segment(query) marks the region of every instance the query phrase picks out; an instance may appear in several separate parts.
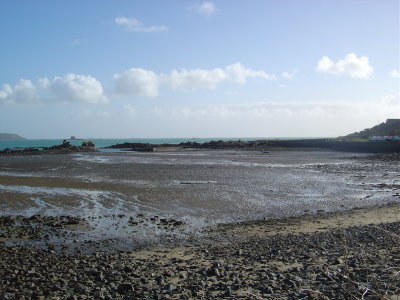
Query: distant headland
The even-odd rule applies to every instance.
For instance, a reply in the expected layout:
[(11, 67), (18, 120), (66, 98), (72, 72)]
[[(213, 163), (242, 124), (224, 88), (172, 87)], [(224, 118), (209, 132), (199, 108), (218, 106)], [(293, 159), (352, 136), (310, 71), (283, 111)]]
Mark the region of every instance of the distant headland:
[(345, 136), (345, 138), (370, 138), (374, 136), (400, 136), (400, 119), (387, 119), (386, 121), (371, 128), (365, 129), (359, 132), (352, 133), (348, 135)]
[(0, 140), (25, 140), (27, 139), (16, 134), (8, 133), (0, 133)]

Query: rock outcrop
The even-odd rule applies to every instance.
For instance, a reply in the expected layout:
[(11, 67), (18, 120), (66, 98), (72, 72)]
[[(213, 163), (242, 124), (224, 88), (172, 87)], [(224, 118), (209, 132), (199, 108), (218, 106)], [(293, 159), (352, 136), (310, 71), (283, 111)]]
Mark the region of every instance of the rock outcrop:
[(83, 141), (81, 146), (76, 146), (65, 140), (64, 140), (62, 144), (49, 147), (40, 147), (42, 148), (30, 147), (16, 150), (14, 149), (7, 148), (2, 151), (0, 151), (0, 155), (25, 155), (46, 154), (57, 154), (75, 152), (96, 152), (95, 144), (90, 141)]

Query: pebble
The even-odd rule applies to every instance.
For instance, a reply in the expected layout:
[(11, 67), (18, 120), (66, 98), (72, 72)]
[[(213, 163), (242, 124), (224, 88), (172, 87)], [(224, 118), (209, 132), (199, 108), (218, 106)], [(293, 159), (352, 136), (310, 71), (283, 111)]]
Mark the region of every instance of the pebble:
[[(188, 247), (184, 257), (165, 247), (163, 253), (157, 252), (148, 257), (137, 257), (129, 252), (108, 251), (104, 248), (97, 252), (87, 253), (85, 249), (92, 245), (92, 241), (76, 240), (77, 249), (70, 253), (63, 252), (61, 247), (55, 247), (49, 244), (49, 250), (18, 245), (8, 246), (0, 241), (0, 299), (185, 299), (194, 298), (217, 299), (222, 298), (237, 299), (241, 298), (268, 299), (341, 299), (358, 298), (367, 289), (359, 290), (368, 281), (370, 291), (386, 297), (400, 294), (397, 271), (400, 258), (399, 246), (400, 222), (370, 226), (351, 227), (343, 230), (333, 230), (325, 232), (254, 237), (230, 236), (223, 230), (217, 234), (217, 239)], [(36, 216), (32, 218), (2, 216), (0, 220), (0, 230), (5, 233), (16, 234), (20, 225), (24, 224), (23, 231), (32, 237), (46, 239), (40, 233), (48, 227), (53, 233), (63, 229), (58, 226), (46, 226), (52, 222), (64, 225), (70, 222), (82, 222), (78, 219)], [(371, 299), (377, 295), (367, 292), (364, 298)], [(38, 230), (30, 230), (33, 221)], [(173, 223), (177, 220), (167, 220), (162, 223)]]

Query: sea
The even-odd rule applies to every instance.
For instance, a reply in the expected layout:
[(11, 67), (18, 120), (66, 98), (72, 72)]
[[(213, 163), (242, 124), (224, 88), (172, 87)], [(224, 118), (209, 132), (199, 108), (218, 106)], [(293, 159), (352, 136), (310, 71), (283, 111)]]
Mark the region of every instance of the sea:
[[(140, 143), (163, 144), (178, 144), (184, 142), (195, 142), (202, 143), (214, 140), (221, 140), (225, 141), (232, 140), (239, 140), (243, 141), (260, 140), (289, 139), (303, 139), (301, 138), (293, 138), (261, 137), (229, 138), (225, 137), (223, 138), (216, 137), (218, 138), (98, 138), (72, 139), (65, 139), (72, 144), (77, 146), (82, 144), (83, 141), (92, 141), (98, 149), (104, 148), (113, 145), (127, 142), (130, 143)], [(0, 150), (3, 150), (7, 148), (16, 149), (20, 149), (30, 147), (40, 148), (43, 147), (48, 147), (61, 144), (64, 139), (27, 139), (25, 140), (0, 140)]]

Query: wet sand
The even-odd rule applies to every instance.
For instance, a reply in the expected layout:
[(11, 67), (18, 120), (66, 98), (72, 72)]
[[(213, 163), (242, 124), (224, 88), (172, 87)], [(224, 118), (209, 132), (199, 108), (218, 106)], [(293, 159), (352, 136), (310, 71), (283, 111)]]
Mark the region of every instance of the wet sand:
[(324, 232), (358, 226), (375, 225), (387, 223), (394, 223), (400, 221), (400, 207), (398, 202), (382, 206), (375, 206), (361, 209), (361, 208), (348, 211), (321, 214), (317, 215), (307, 215), (296, 217), (272, 220), (258, 220), (245, 222), (234, 224), (221, 225), (217, 230), (223, 230), (230, 234), (250, 236), (272, 236), (277, 234), (284, 235), (310, 233)]
[(276, 151), (272, 153), (228, 151), (189, 151), (165, 153), (92, 153), (10, 157), (0, 157), (0, 265), (0, 299), (9, 299), (241, 299), (399, 299), (400, 291), (399, 163), (365, 155), (320, 151)]
[[(155, 247), (140, 251), (110, 252), (104, 249), (85, 255), (84, 248), (92, 246), (90, 241), (79, 244), (75, 252), (56, 251), (50, 243), (46, 249), (39, 250), (18, 246), (7, 246), (0, 240), (0, 263), (3, 267), (0, 271), (0, 297), (6, 299), (205, 299), (400, 299), (400, 223), (397, 219), (400, 209), (398, 203), (387, 206), (360, 209), (339, 213), (328, 213), (277, 220), (258, 221), (216, 226), (211, 230), (214, 237), (197, 244), (168, 247)], [(47, 233), (36, 228), (53, 227), (55, 232), (62, 231), (63, 226), (79, 225), (79, 219), (63, 219), (47, 217), (20, 218), (0, 217), (0, 231), (17, 233), (22, 222), (34, 231), (19, 230), (22, 239), (43, 238)]]
[[(194, 239), (207, 235), (207, 228), (216, 224), (233, 223), (253, 220), (282, 218), (320, 212), (346, 211), (353, 208), (384, 204), (399, 200), (400, 166), (395, 162), (376, 159), (370, 159), (368, 155), (323, 151), (273, 151), (266, 153), (258, 151), (204, 150), (159, 153), (105, 152), (32, 156), (0, 157), (0, 200), (1, 214), (32, 216), (39, 214), (51, 216), (71, 215), (86, 219), (89, 228), (81, 232), (82, 238), (94, 241), (112, 239), (120, 240), (121, 249), (139, 248), (171, 240)], [(181, 221), (181, 226), (165, 226), (160, 219)]]

